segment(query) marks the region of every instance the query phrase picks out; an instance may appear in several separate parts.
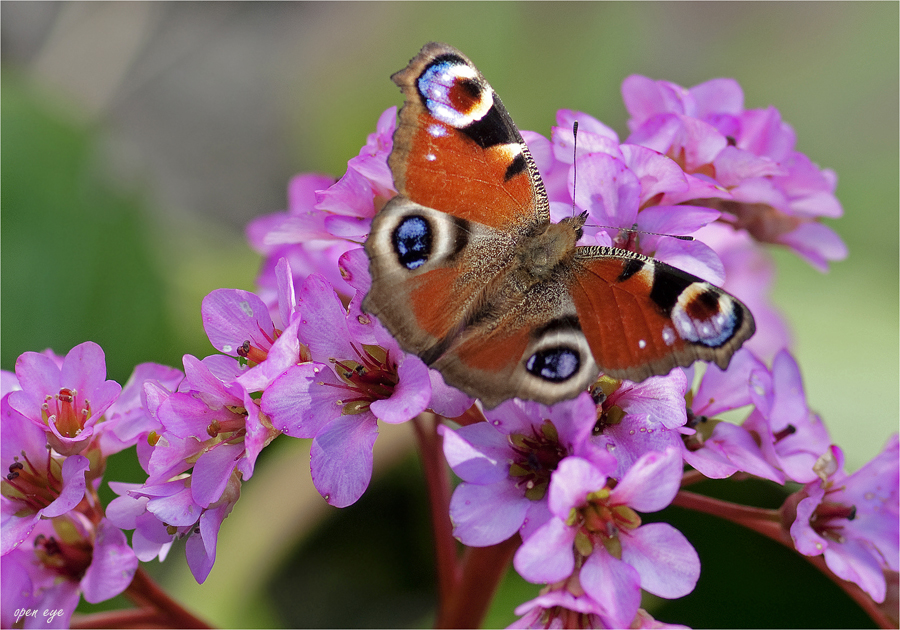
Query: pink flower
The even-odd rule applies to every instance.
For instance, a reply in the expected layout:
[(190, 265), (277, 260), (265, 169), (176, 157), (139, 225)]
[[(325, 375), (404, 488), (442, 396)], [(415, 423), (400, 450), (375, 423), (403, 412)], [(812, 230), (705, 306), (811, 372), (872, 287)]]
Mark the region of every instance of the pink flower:
[(62, 457), (47, 448), (47, 433), (13, 409), (9, 403), (10, 393), (0, 401), (0, 425), (2, 432), (2, 464), (8, 472), (0, 482), (3, 490), (0, 505), (2, 516), (0, 523), (0, 554), (5, 555), (22, 544), (41, 520), (61, 516), (73, 510), (84, 498), (87, 485), (85, 474), (91, 466), (88, 458), (81, 455)]
[(237, 469), (245, 480), (252, 476), (256, 459), (260, 451), (279, 434), (260, 411), (258, 403), (235, 379), (241, 372), (236, 360), (219, 355), (208, 357), (201, 361), (190, 355), (184, 355), (185, 379), (178, 392), (170, 394), (157, 390), (149, 412), (162, 424), (162, 431), (154, 440), (154, 447), (149, 462), (150, 484), (160, 483), (191, 469), (194, 477), (190, 488), (194, 499), (203, 508), (219, 499), (233, 471)]
[(134, 529), (133, 543), (137, 556), (144, 562), (156, 557), (164, 559), (174, 540), (185, 538), (185, 554), (189, 568), (198, 583), (203, 583), (210, 573), (216, 558), (217, 537), (222, 521), (228, 516), (240, 495), (241, 479), (233, 468), (217, 500), (204, 507), (195, 501), (191, 486), (191, 477), (181, 477), (158, 484), (147, 484), (143, 485), (115, 483), (109, 484), (120, 496), (112, 501), (108, 507), (108, 519), (123, 529)]
[(743, 424), (744, 428), (754, 433), (767, 462), (785, 473), (787, 477), (800, 483), (807, 483), (817, 478), (814, 466), (819, 457), (827, 450), (831, 442), (825, 424), (807, 406), (800, 372), (796, 362), (785, 349), (774, 358), (772, 370), (754, 370), (751, 374), (751, 395), (755, 408)]
[[(508, 628), (532, 628), (536, 629), (559, 628), (614, 628), (619, 626), (608, 625), (609, 618), (604, 614), (601, 606), (585, 593), (576, 574), (568, 579), (546, 587), (539, 596), (518, 606), (514, 613), (522, 616)], [(643, 609), (639, 608), (632, 622), (624, 626), (632, 629), (645, 628), (686, 628), (686, 626), (658, 622)]]
[(691, 202), (720, 210), (736, 229), (746, 229), (757, 241), (783, 244), (793, 249), (819, 270), (826, 270), (828, 262), (846, 257), (846, 248), (839, 237), (818, 219), (841, 217), (842, 209), (834, 195), (836, 177), (833, 171), (820, 169), (801, 153), (794, 151), (795, 137), (793, 129), (782, 121), (776, 108), (745, 110), (740, 86), (732, 79), (715, 79), (689, 89), (664, 81), (655, 81), (633, 74), (623, 82), (622, 95), (632, 119), (628, 122), (632, 133), (627, 142), (642, 145), (672, 157), (688, 173), (714, 183), (728, 194), (699, 195)]
[(692, 435), (685, 435), (683, 456), (686, 462), (707, 477), (721, 479), (741, 471), (784, 484), (784, 474), (767, 461), (753, 434), (745, 427), (715, 419), (715, 415), (752, 404), (751, 379), (754, 372), (765, 371), (765, 366), (749, 351), (742, 348), (732, 358), (728, 370), (723, 371), (713, 364), (708, 366), (695, 394), (691, 396), (692, 402), (688, 412), (689, 419), (688, 428), (695, 430)]
[(666, 523), (641, 524), (637, 511), (652, 512), (660, 510), (671, 502), (679, 488), (682, 463), (678, 449), (670, 448), (663, 453), (653, 451), (641, 457), (618, 484), (609, 489), (606, 475), (586, 460), (576, 457), (565, 458), (553, 474), (549, 492), (549, 506), (552, 517), (522, 543), (514, 558), (515, 569), (526, 579), (533, 582), (553, 583), (567, 578), (580, 565), (580, 580), (585, 592), (601, 606), (600, 616), (607, 627), (627, 627), (638, 612), (640, 588), (664, 598), (680, 597), (692, 591), (699, 576), (700, 566), (696, 552), (682, 534)]
[(602, 377), (591, 391), (597, 406), (595, 423), (591, 440), (594, 444), (614, 454), (617, 462), (617, 468), (611, 476), (620, 480), (640, 457), (651, 451), (664, 451), (670, 447), (679, 448), (683, 442), (679, 430), (687, 421), (684, 398), (688, 385), (684, 370), (674, 369), (668, 375), (653, 377), (639, 383)]
[(46, 432), (46, 441), (61, 455), (74, 455), (87, 448), (94, 434), (96, 423), (121, 392), (121, 386), (114, 381), (106, 381), (105, 356), (101, 348), (93, 342), (85, 342), (75, 347), (67, 354), (61, 366), (44, 354), (29, 352), (23, 353), (16, 362), (16, 375), (22, 389), (9, 393), (9, 406)]
[(445, 426), (439, 427), (447, 462), (463, 482), (454, 491), (450, 506), (450, 516), (454, 526), (454, 536), (466, 545), (485, 546), (497, 544), (521, 530), (525, 537), (549, 517), (546, 495), (552, 473), (569, 456), (578, 455), (611, 472), (616, 462), (604, 448), (593, 445), (588, 440), (595, 418), (594, 406), (586, 392), (578, 398), (549, 407), (538, 403), (510, 400), (485, 413), (487, 420), (453, 430)]
[(299, 329), (300, 340), (309, 348), (311, 361), (293, 366), (275, 380), (262, 395), (262, 409), (277, 429), (292, 437), (312, 437), (311, 466), (314, 485), (330, 504), (341, 507), (354, 503), (368, 486), (372, 470), (372, 450), (378, 430), (377, 419), (392, 423), (405, 422), (425, 410), (431, 400), (431, 379), (428, 368), (416, 357), (404, 354), (394, 340), (369, 318), (357, 310), (360, 297), (351, 304), (351, 313), (346, 310), (331, 285), (322, 276), (310, 275), (298, 294), (302, 317)]
[(880, 454), (856, 472), (848, 475), (844, 469), (843, 452), (835, 445), (818, 460), (815, 468), (820, 478), (807, 484), (797, 496), (796, 519), (789, 529), (797, 550), (808, 556), (824, 555), (827, 566), (840, 578), (856, 583), (877, 602), (884, 602), (886, 595), (885, 570), (898, 571), (900, 526), (898, 520), (900, 474), (898, 436), (894, 433)]
[(221, 352), (246, 361), (248, 369), (233, 378), (250, 392), (259, 392), (292, 365), (308, 359), (308, 351), (301, 345), (297, 335), (300, 320), (296, 310), (296, 300), (290, 264), (282, 257), (276, 266), (277, 312), (280, 324), (276, 326), (265, 303), (255, 294), (243, 290), (219, 289), (212, 292), (204, 298), (201, 309), (204, 328), (213, 346)]
[[(30, 608), (40, 610), (39, 617), (26, 617), (23, 625), (27, 628), (67, 628), (82, 595), (89, 603), (99, 603), (122, 593), (130, 584), (138, 566), (138, 560), (129, 546), (123, 532), (104, 519), (95, 524), (78, 513), (60, 517), (66, 523), (56, 528), (48, 521), (40, 522), (25, 543), (1, 558), (3, 590), (2, 623), (4, 627), (13, 627), (16, 610)], [(45, 614), (57, 610), (61, 612), (57, 617)]]
[[(619, 231), (632, 229), (671, 235), (688, 235), (719, 217), (719, 211), (704, 207), (660, 203), (668, 195), (681, 195), (683, 200), (704, 196), (710, 187), (699, 180), (688, 178), (676, 162), (650, 149), (632, 144), (619, 144), (616, 135), (604, 125), (586, 114), (561, 110), (556, 118), (561, 126), (553, 128), (553, 163), (544, 158), (542, 167), (550, 178), (551, 216), (556, 222), (572, 213), (573, 191), (575, 206), (590, 212), (582, 244), (620, 247), (655, 257), (715, 283), (721, 283), (723, 276), (721, 263), (713, 250), (699, 240), (687, 241), (654, 234)], [(576, 119), (579, 123), (578, 156), (574, 156), (572, 126)], [(561, 187), (562, 180), (561, 171), (565, 172), (565, 188)]]
[(144, 363), (136, 366), (117, 400), (109, 407), (104, 415), (106, 420), (99, 425), (97, 441), (104, 457), (135, 445), (142, 437), (146, 437), (149, 433), (160, 429), (160, 423), (147, 412), (148, 404), (145, 392), (145, 386), (148, 382), (169, 390), (175, 390), (185, 376), (182, 371), (171, 367), (153, 363)]

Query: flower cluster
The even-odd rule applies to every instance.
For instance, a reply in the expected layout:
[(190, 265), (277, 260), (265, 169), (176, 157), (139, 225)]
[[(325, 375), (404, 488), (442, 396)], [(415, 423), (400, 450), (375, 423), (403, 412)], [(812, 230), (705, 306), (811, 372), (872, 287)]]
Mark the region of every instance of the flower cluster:
[(7, 472), (2, 485), (0, 531), (2, 535), (3, 627), (13, 627), (15, 610), (59, 611), (56, 615), (25, 619), (25, 627), (66, 627), (81, 596), (93, 604), (120, 594), (130, 585), (139, 562), (124, 533), (106, 517), (97, 493), (108, 456), (135, 444), (153, 422), (144, 412), (140, 388), (145, 381), (174, 385), (183, 377), (177, 370), (154, 364), (139, 365), (124, 389), (117, 383), (106, 379), (105, 355), (97, 343), (87, 342), (73, 348), (64, 358), (51, 353), (24, 352), (16, 363), (15, 374), (4, 372), (0, 419), (2, 434), (2, 463)]
[[(310, 439), (312, 483), (329, 504), (341, 508), (357, 501), (370, 483), (379, 421), (394, 424), (410, 421), (429, 409), (445, 421), (437, 427), (445, 460), (460, 481), (446, 505), (456, 539), (476, 549), (521, 539), (512, 563), (523, 578), (542, 587), (539, 597), (518, 607), (516, 627), (661, 627), (640, 605), (642, 591), (673, 599), (691, 593), (700, 575), (700, 558), (686, 537), (667, 523), (643, 523), (641, 515), (665, 509), (681, 492), (686, 466), (705, 478), (720, 479), (740, 473), (782, 484), (801, 484), (779, 513), (798, 553), (823, 557), (833, 574), (860, 586), (877, 603), (887, 598), (885, 572), (898, 571), (898, 440), (894, 435), (878, 458), (849, 475), (821, 420), (807, 405), (799, 368), (790, 353), (786, 324), (768, 301), (774, 271), (764, 244), (786, 245), (819, 269), (847, 254), (838, 236), (819, 220), (841, 216), (833, 175), (794, 150), (794, 134), (775, 109), (745, 110), (738, 83), (720, 78), (690, 89), (633, 75), (622, 85), (631, 134), (623, 144), (613, 130), (585, 113), (561, 110), (550, 138), (523, 131), (545, 183), (555, 221), (577, 210), (588, 213), (582, 243), (619, 247), (652, 256), (724, 287), (751, 307), (760, 331), (732, 359), (729, 368), (681, 369), (637, 383), (602, 376), (577, 398), (551, 406), (512, 399), (487, 412), (400, 346), (360, 305), (371, 283), (363, 244), (375, 214), (395, 193), (388, 163), (397, 109), (388, 109), (340, 180), (314, 174), (299, 175), (288, 185), (288, 211), (256, 219), (247, 229), (249, 240), (266, 258), (258, 279), (259, 293), (221, 288), (207, 295), (201, 307), (203, 326), (217, 355), (183, 358), (183, 371), (152, 364), (140, 365), (124, 388), (106, 378), (103, 351), (91, 342), (75, 347), (66, 357), (26, 352), (2, 381), (2, 519), (3, 625), (11, 627), (15, 608), (66, 609), (53, 623), (64, 627), (80, 597), (96, 603), (125, 591), (142, 561), (165, 558), (174, 541), (184, 539), (188, 565), (198, 583), (205, 581), (215, 562), (218, 532), (253, 473), (260, 452), (279, 436)], [(119, 496), (104, 509), (97, 495), (108, 455), (134, 446), (147, 478), (143, 484), (109, 483)], [(739, 408), (746, 414), (739, 425), (718, 417)]]

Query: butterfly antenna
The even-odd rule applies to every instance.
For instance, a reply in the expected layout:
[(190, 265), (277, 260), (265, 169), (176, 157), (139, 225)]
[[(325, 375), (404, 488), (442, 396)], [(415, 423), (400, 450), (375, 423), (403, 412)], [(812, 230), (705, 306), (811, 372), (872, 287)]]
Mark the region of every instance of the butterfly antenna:
[(598, 226), (596, 227), (615, 229), (622, 231), (664, 236), (684, 241), (691, 241), (695, 240), (694, 237), (686, 235), (677, 235), (666, 233), (662, 233), (640, 230), (635, 227), (629, 228), (618, 228), (610, 226)]
[(577, 120), (573, 122), (573, 187), (572, 196), (573, 200), (572, 207), (573, 218), (576, 213), (575, 194), (577, 182), (577, 168), (575, 163), (577, 155), (577, 139), (578, 123)]

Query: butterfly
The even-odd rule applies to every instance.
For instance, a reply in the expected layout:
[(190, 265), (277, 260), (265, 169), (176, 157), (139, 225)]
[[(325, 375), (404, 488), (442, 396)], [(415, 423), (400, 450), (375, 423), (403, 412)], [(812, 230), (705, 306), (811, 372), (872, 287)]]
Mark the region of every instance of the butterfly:
[(428, 43), (406, 68), (391, 77), (405, 95), (388, 161), (398, 193), (375, 215), (365, 247), (373, 283), (361, 307), (380, 321), (404, 349), (442, 373), (445, 382), (481, 400), (487, 409), (513, 397), (550, 404), (574, 397), (594, 384), (600, 374), (636, 382), (700, 360), (711, 361), (725, 370), (733, 353), (756, 331), (752, 314), (740, 301), (719, 288), (667, 264), (627, 250), (597, 246), (577, 246), (587, 214), (579, 214), (551, 224), (548, 198), (534, 159), (499, 97), (468, 58), (447, 44)]

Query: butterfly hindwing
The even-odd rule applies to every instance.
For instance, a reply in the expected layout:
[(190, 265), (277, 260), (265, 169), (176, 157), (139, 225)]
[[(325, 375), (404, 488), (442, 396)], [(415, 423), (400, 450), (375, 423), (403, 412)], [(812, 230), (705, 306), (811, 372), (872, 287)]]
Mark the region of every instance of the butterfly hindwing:
[(460, 334), (472, 312), (477, 312), (480, 296), (488, 285), (511, 261), (515, 253), (515, 241), (509, 234), (417, 204), (399, 195), (389, 202), (374, 219), (370, 235), (365, 244), (370, 263), (372, 286), (363, 303), (364, 310), (375, 315), (407, 352), (414, 352), (430, 364)]
[(723, 369), (727, 367), (731, 356), (755, 331), (754, 321), (747, 307), (728, 293), (701, 279), (656, 260), (629, 251), (602, 247), (578, 247), (574, 262), (570, 289), (581, 323), (598, 366), (607, 375), (639, 381), (654, 375), (666, 374), (675, 366), (687, 366), (699, 359), (713, 362)]

